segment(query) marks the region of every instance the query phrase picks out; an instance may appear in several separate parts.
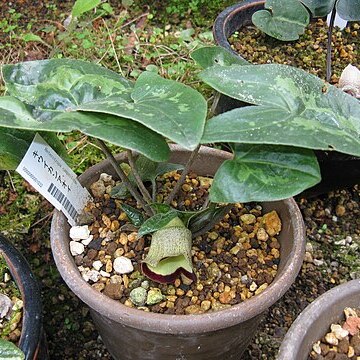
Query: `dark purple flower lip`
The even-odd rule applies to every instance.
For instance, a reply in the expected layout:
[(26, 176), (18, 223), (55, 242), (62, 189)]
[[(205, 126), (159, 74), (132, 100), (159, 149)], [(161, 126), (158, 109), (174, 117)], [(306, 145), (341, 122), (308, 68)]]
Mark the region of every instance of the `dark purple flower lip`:
[(158, 274), (150, 270), (146, 263), (142, 262), (140, 266), (141, 268), (142, 273), (149, 278), (154, 281), (163, 284), (174, 283), (175, 280), (181, 276), (181, 274), (190, 280), (195, 281), (196, 281), (196, 275), (192, 272), (190, 272), (181, 267), (179, 268), (174, 272), (170, 274), (164, 275)]

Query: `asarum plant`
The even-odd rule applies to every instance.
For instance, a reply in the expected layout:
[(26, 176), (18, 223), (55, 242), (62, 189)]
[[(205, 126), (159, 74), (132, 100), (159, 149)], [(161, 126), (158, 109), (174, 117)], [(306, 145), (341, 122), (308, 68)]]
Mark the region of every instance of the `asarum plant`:
[[(191, 239), (209, 230), (231, 209), (231, 203), (280, 200), (293, 196), (318, 183), (321, 177), (318, 163), (312, 149), (340, 152), (360, 157), (360, 105), (357, 99), (316, 77), (296, 68), (278, 64), (250, 65), (221, 47), (197, 49), (191, 56), (204, 68), (199, 77), (218, 92), (250, 104), (207, 119), (207, 103), (200, 93), (180, 83), (164, 79), (153, 72), (143, 72), (133, 84), (114, 72), (94, 64), (77, 60), (61, 59), (28, 62), (2, 66), (2, 72), (7, 91), (0, 99), (0, 169), (15, 169), (37, 131), (47, 135), (47, 141), (61, 153), (61, 144), (53, 133), (76, 130), (95, 138), (121, 179), (121, 183), (112, 190), (112, 197), (122, 199), (132, 196), (137, 202), (137, 209), (122, 201), (122, 208), (129, 220), (138, 230), (138, 237), (152, 235), (149, 251), (141, 265), (142, 272), (157, 282), (171, 282), (181, 274), (190, 280), (194, 279), (191, 257)], [(172, 206), (176, 193), (182, 185), (201, 144), (228, 142), (234, 157), (224, 162), (215, 174), (205, 206), (195, 211), (179, 211)], [(163, 203), (156, 203), (156, 177), (172, 170), (181, 170), (180, 179)], [(183, 166), (168, 163), (170, 141), (192, 151), (187, 163)], [(128, 164), (118, 164), (104, 141), (126, 148)]]

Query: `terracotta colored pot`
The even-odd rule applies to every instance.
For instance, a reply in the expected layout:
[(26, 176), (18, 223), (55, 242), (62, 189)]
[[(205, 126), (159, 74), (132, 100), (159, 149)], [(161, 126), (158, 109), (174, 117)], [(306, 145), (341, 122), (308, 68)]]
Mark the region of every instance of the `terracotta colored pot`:
[(19, 348), (24, 352), (26, 360), (44, 360), (48, 359), (46, 343), (42, 323), (42, 307), (39, 287), (37, 281), (26, 260), (20, 252), (4, 237), (0, 233), (0, 252), (3, 256), (8, 266), (12, 276), (20, 290), (22, 299), (24, 304), (21, 335), (19, 343)]
[[(317, 185), (305, 191), (302, 195), (307, 197), (319, 195), (335, 189), (347, 187), (360, 183), (360, 158), (343, 154), (337, 152), (315, 151), (321, 169), (322, 181)], [(215, 21), (213, 28), (214, 39), (217, 44), (229, 50), (241, 58), (240, 55), (232, 49), (228, 40), (233, 33), (242, 29), (242, 28), (252, 24), (251, 20), (253, 13), (264, 8), (265, 0), (247, 0), (229, 7), (219, 14)], [(241, 106), (248, 105), (241, 101), (228, 97), (224, 95), (220, 95), (217, 99), (217, 103), (214, 110), (215, 114), (219, 114)]]
[(277, 360), (306, 360), (312, 348), (312, 345), (326, 334), (330, 330), (330, 325), (344, 319), (344, 308), (349, 307), (356, 308), (360, 308), (360, 280), (356, 279), (348, 282), (341, 285), (337, 286), (323, 294), (309, 305), (298, 317), (292, 325), (286, 335), (281, 345)]
[[(239, 359), (255, 332), (262, 314), (283, 295), (293, 282), (301, 266), (304, 254), (305, 242), (304, 226), (301, 214), (294, 200), (287, 200), (263, 204), (265, 211), (275, 209), (283, 221), (283, 229), (279, 238), (281, 245), (281, 259), (277, 276), (273, 283), (260, 294), (244, 302), (222, 311), (197, 315), (169, 315), (146, 312), (128, 307), (99, 293), (83, 280), (69, 251), (69, 226), (64, 216), (59, 211), (54, 214), (51, 230), (51, 242), (54, 259), (62, 277), (75, 294), (90, 307), (93, 319), (106, 346), (115, 359), (154, 359), (158, 360), (177, 359)], [(198, 175), (211, 176), (223, 161), (230, 158), (232, 154), (203, 146), (192, 168)], [(89, 169), (80, 177), (80, 181), (86, 186), (97, 180), (101, 172), (114, 173), (108, 161), (103, 162)], [(190, 152), (177, 146), (172, 146), (171, 162), (184, 164), (188, 159)], [(117, 160), (125, 161), (122, 153)]]

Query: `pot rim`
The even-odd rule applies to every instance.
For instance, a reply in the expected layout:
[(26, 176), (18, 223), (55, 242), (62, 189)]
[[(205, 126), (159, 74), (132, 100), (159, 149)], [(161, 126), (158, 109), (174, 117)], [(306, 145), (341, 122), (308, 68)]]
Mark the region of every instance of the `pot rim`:
[[(243, 302), (216, 312), (193, 315), (173, 315), (148, 312), (128, 307), (119, 302), (108, 297), (97, 291), (82, 279), (81, 275), (76, 266), (68, 248), (66, 249), (62, 246), (57, 231), (68, 228), (67, 221), (64, 215), (60, 211), (55, 212), (52, 221), (50, 238), (54, 260), (61, 275), (69, 287), (80, 299), (97, 312), (113, 320), (135, 328), (161, 333), (166, 332), (174, 334), (190, 333), (203, 333), (218, 330), (235, 325), (261, 314), (279, 299), (288, 289), (295, 279), (301, 266), (305, 249), (305, 229), (301, 213), (294, 199), (290, 198), (284, 201), (293, 217), (294, 225), (294, 243), (283, 271), (263, 292)], [(209, 152), (219, 154), (223, 160), (229, 159), (233, 155), (228, 152), (202, 146), (200, 150), (200, 155)], [(187, 151), (177, 145), (170, 145), (172, 151)], [(100, 164), (104, 164), (106, 160), (86, 170), (100, 170)]]
[(241, 27), (229, 33), (229, 31), (233, 18), (236, 17), (239, 12), (243, 12), (248, 10), (254, 7), (264, 8), (265, 0), (246, 0), (239, 3), (235, 4), (228, 7), (223, 10), (216, 18), (213, 27), (213, 34), (215, 43), (229, 50), (236, 55), (242, 57), (235, 51), (234, 51), (229, 42), (228, 39), (230, 35), (241, 28)]
[(3, 255), (12, 276), (20, 291), (22, 300), (24, 305), (23, 310), (22, 325), (21, 334), (18, 347), (25, 353), (26, 359), (36, 359), (38, 354), (43, 335), (42, 322), (42, 306), (39, 287), (36, 279), (30, 268), (29, 264), (23, 255), (14, 246), (7, 238), (0, 234), (0, 253)]
[[(307, 338), (307, 330), (314, 326), (314, 322), (315, 324), (327, 309), (331, 313), (332, 309), (338, 308), (340, 300), (359, 298), (360, 290), (360, 279), (355, 279), (334, 287), (321, 295), (303, 310), (293, 323), (282, 341), (277, 360), (286, 360), (293, 357), (296, 354), (304, 353), (303, 343), (307, 342), (308, 351), (309, 353), (313, 344)], [(333, 319), (328, 315), (329, 325), (330, 326)], [(334, 315), (340, 315), (337, 311)], [(343, 314), (343, 308), (340, 313)], [(314, 342), (318, 340), (314, 338)]]

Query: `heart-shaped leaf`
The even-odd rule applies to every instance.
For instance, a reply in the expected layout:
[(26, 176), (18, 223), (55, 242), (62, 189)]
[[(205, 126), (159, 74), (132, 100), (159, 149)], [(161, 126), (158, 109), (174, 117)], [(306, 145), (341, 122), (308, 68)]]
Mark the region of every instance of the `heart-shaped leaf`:
[(322, 150), (334, 150), (360, 157), (360, 103), (354, 98), (333, 86), (326, 84), (320, 79), (297, 68), (275, 64), (234, 66), (225, 67), (215, 66), (202, 71), (201, 77), (205, 82), (221, 93), (240, 100), (261, 106), (238, 108), (213, 118), (207, 121), (202, 143), (221, 142), (258, 143), (289, 145)]
[(265, 4), (265, 10), (260, 10), (254, 13), (252, 17), (252, 21), (256, 26), (267, 34), (280, 40), (287, 41), (295, 40), (299, 38), (299, 35), (304, 33), (305, 27), (309, 24), (310, 18), (308, 11), (298, 0), (267, 0)]
[(170, 152), (167, 144), (163, 137), (142, 125), (133, 121), (115, 116), (104, 114), (97, 114), (74, 112), (62, 112), (52, 119), (47, 121), (41, 121), (33, 116), (34, 112), (34, 108), (30, 106), (26, 106), (20, 101), (13, 97), (6, 96), (0, 98), (0, 126), (28, 130), (39, 131), (68, 132), (74, 130), (79, 130), (85, 134), (110, 142), (116, 145), (137, 151), (156, 161), (166, 161)]
[(245, 65), (250, 64), (246, 60), (239, 56), (235, 54), (229, 50), (219, 46), (210, 46), (206, 47), (203, 47), (196, 50), (191, 53), (191, 57), (204, 69), (215, 65), (227, 66), (232, 64)]
[(273, 201), (287, 198), (296, 195), (305, 189), (318, 183), (321, 179), (319, 167), (314, 153), (310, 150), (299, 148), (281, 146), (265, 145), (234, 145), (235, 155), (233, 159), (225, 161), (216, 172), (212, 186), (210, 190), (210, 200), (214, 202), (227, 202), (232, 203), (241, 202), (264, 201)]
[(345, 20), (352, 21), (359, 21), (360, 19), (360, 0), (338, 0), (336, 4), (336, 10), (340, 17)]
[(206, 117), (207, 105), (205, 100), (200, 93), (193, 89), (180, 83), (173, 81), (164, 79), (153, 72), (144, 72), (139, 77), (131, 94), (131, 100), (126, 100), (122, 98), (123, 102), (119, 103), (118, 97), (116, 96), (96, 101), (88, 102), (78, 106), (77, 110), (107, 113), (131, 119), (140, 123), (160, 134), (190, 150), (195, 149), (201, 138), (203, 131)]

